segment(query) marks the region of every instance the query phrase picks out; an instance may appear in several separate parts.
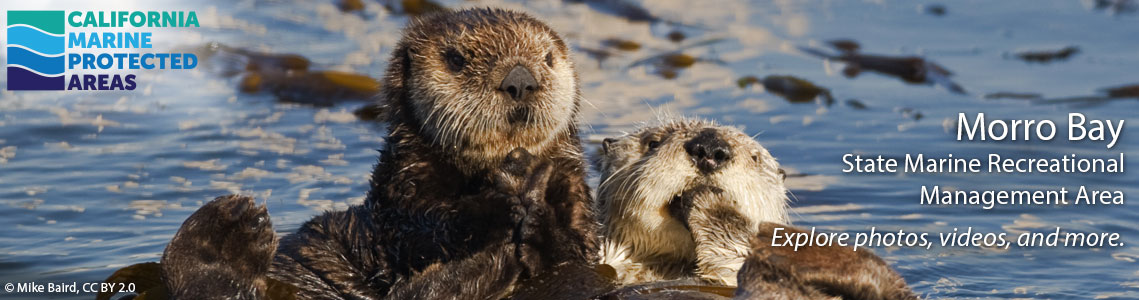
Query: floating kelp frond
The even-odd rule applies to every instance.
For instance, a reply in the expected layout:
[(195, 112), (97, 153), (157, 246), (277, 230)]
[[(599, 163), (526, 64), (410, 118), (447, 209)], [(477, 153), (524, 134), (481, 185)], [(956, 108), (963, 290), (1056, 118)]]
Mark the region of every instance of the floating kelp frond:
[(1139, 98), (1139, 83), (1135, 84), (1125, 85), (1119, 86), (1102, 88), (1098, 91), (1104, 92), (1108, 97), (1117, 98)]
[(916, 56), (896, 56), (861, 54), (856, 51), (860, 48), (857, 42), (846, 40), (837, 40), (829, 43), (840, 53), (832, 54), (820, 49), (802, 46), (797, 48), (804, 53), (828, 60), (843, 62), (847, 65), (842, 72), (845, 76), (852, 78), (857, 77), (863, 70), (867, 70), (897, 78), (907, 83), (918, 84), (929, 84), (943, 87), (951, 92), (959, 94), (965, 94), (965, 89), (948, 78), (953, 74), (946, 68), (929, 60)]
[(737, 80), (737, 85), (742, 89), (754, 84), (762, 84), (765, 90), (772, 93), (780, 96), (792, 103), (804, 103), (813, 101), (822, 95), (825, 104), (830, 106), (834, 101), (829, 90), (818, 86), (811, 82), (804, 79), (788, 75), (772, 75), (761, 79), (754, 76), (744, 76)]
[(1032, 63), (1048, 63), (1056, 61), (1064, 61), (1076, 54), (1080, 52), (1079, 48), (1075, 46), (1068, 46), (1060, 49), (1038, 50), (1021, 51), (1014, 54), (1016, 58)]
[(436, 2), (428, 0), (399, 0), (397, 4), (395, 0), (385, 1), (384, 7), (390, 11), (397, 14), (404, 14), (412, 16), (418, 16), (435, 12), (445, 11), (449, 10), (446, 7)]
[(765, 77), (762, 81), (765, 90), (780, 96), (793, 103), (802, 103), (811, 102), (821, 97), (825, 105), (830, 106), (834, 101), (829, 90), (818, 86), (811, 82), (804, 79), (788, 75), (772, 75)]
[(338, 8), (343, 12), (348, 12), (361, 11), (364, 9), (365, 5), (362, 0), (341, 0), (338, 5)]
[(343, 100), (369, 100), (379, 93), (380, 85), (379, 81), (366, 75), (337, 71), (314, 71), (312, 72), (288, 72), (284, 73), (266, 72), (251, 72), (242, 79), (240, 85), (240, 90), (247, 93), (255, 93), (261, 91), (269, 91), (282, 101), (300, 103), (321, 106), (327, 106)]
[(612, 38), (602, 41), (602, 45), (624, 51), (635, 51), (640, 49), (641, 45), (634, 41), (627, 40), (616, 38)]

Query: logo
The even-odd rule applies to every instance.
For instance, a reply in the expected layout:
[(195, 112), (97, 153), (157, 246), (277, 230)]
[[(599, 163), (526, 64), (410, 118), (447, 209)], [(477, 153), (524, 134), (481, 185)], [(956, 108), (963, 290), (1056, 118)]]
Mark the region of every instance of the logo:
[(179, 70), (194, 69), (197, 65), (197, 57), (192, 53), (164, 52), (152, 52), (155, 31), (170, 28), (200, 27), (196, 13), (189, 11), (7, 11), (8, 22), (7, 26), (8, 90), (84, 90), (95, 91), (118, 90), (134, 90), (138, 85), (136, 71), (157, 69), (174, 69)]
[(7, 90), (65, 90), (65, 63), (64, 48), (66, 44), (64, 11), (7, 11), (7, 33), (8, 41), (6, 47), (8, 61), (7, 70), (8, 82)]

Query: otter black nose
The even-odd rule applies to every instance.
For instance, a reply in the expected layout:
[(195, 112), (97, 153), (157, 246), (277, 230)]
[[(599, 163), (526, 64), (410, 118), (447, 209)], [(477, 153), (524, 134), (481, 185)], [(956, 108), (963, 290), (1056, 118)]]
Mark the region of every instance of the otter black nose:
[(507, 93), (513, 99), (519, 101), (523, 100), (538, 88), (538, 84), (532, 73), (525, 67), (521, 65), (517, 65), (511, 69), (509, 73), (505, 77), (500, 84), (499, 90)]
[(684, 148), (698, 169), (704, 173), (711, 173), (719, 169), (724, 165), (731, 160), (732, 156), (730, 145), (725, 141), (719, 137), (714, 129), (706, 129), (697, 136), (684, 144)]

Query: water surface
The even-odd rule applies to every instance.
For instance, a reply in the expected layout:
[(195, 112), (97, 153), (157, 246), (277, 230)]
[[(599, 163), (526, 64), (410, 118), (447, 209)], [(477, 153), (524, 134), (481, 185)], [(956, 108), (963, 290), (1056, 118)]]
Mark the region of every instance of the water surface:
[[(585, 97), (581, 127), (591, 150), (599, 140), (669, 116), (695, 116), (738, 126), (753, 135), (793, 173), (808, 176), (791, 178), (795, 224), (839, 231), (897, 230), (939, 232), (962, 226), (990, 232), (1048, 231), (1058, 225), (1076, 232), (1120, 232), (1127, 246), (1116, 248), (1047, 248), (996, 250), (977, 248), (882, 248), (874, 250), (895, 266), (917, 292), (929, 298), (1139, 298), (1139, 249), (1134, 245), (1139, 214), (1130, 207), (1089, 207), (937, 208), (918, 205), (920, 185), (937, 185), (967, 189), (1045, 188), (1084, 185), (1136, 194), (1134, 172), (1110, 175), (967, 175), (953, 174), (843, 175), (841, 157), (845, 152), (899, 157), (907, 154), (982, 156), (991, 153), (1020, 157), (1109, 156), (1132, 152), (1139, 144), (1134, 130), (1125, 130), (1119, 144), (1109, 151), (1102, 143), (1036, 142), (957, 142), (951, 134), (958, 112), (982, 112), (1000, 119), (1051, 119), (1064, 126), (1067, 112), (1076, 111), (1098, 119), (1128, 119), (1139, 109), (1136, 99), (1051, 103), (982, 97), (995, 92), (1038, 93), (1049, 99), (1093, 94), (1102, 87), (1139, 82), (1139, 15), (1132, 9), (1097, 8), (1095, 1), (1058, 0), (1042, 1), (713, 1), (693, 7), (689, 1), (630, 1), (665, 21), (633, 23), (603, 6), (547, 1), (443, 1), (448, 6), (501, 6), (532, 12), (563, 34), (574, 50)], [(384, 135), (384, 126), (356, 120), (350, 113), (365, 103), (352, 102), (323, 107), (281, 103), (271, 95), (237, 93), (236, 82), (205, 67), (196, 70), (144, 72), (135, 92), (0, 92), (0, 229), (0, 281), (98, 282), (122, 266), (155, 260), (183, 220), (205, 201), (230, 192), (253, 195), (267, 204), (279, 233), (288, 233), (319, 211), (341, 209), (361, 202)], [(198, 4), (126, 3), (97, 8), (83, 3), (52, 3), (56, 9), (191, 9), (200, 13), (202, 28), (156, 32), (156, 48), (179, 49), (215, 42), (262, 51), (297, 53), (311, 58), (317, 68), (357, 72), (379, 78), (407, 16), (395, 14), (368, 0), (362, 12), (342, 13), (332, 1), (209, 1)], [(841, 66), (796, 51), (797, 46), (825, 47), (824, 42), (839, 38), (858, 40), (863, 52), (893, 55), (919, 55), (945, 66), (968, 94), (956, 94), (936, 86), (908, 84), (891, 77), (870, 73), (844, 78)], [(741, 89), (735, 84), (738, 77), (791, 74), (832, 90), (836, 104), (791, 103), (756, 86)], [(653, 64), (634, 65), (638, 60), (681, 48), (700, 60), (667, 80)], [(1013, 58), (1018, 51), (1062, 48), (1073, 44), (1081, 51), (1066, 61), (1029, 63)], [(634, 41), (643, 46), (637, 51), (619, 51), (604, 46), (610, 37)], [(665, 37), (676, 29), (688, 37), (678, 45)], [(601, 62), (585, 53), (600, 49), (612, 54)], [(35, 9), (31, 3), (5, 3), (5, 9)], [(852, 98), (867, 106), (861, 110), (846, 104)], [(945, 8), (942, 16), (928, 12), (937, 5)], [(89, 299), (88, 295), (56, 297), (62, 299)], [(712, 39), (720, 42), (685, 48)]]

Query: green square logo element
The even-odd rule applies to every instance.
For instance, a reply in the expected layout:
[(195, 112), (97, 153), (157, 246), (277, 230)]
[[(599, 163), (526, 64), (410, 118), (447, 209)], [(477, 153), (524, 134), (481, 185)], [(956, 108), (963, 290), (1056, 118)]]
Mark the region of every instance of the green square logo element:
[(23, 24), (40, 29), (48, 33), (57, 35), (64, 34), (65, 18), (65, 11), (7, 11), (8, 26), (19, 24)]
[(66, 45), (65, 28), (65, 11), (7, 11), (7, 34), (8, 40), (5, 46), (8, 60), (7, 71), (8, 78), (7, 85), (7, 90), (63, 90), (65, 86), (64, 76), (65, 64), (64, 50)]

